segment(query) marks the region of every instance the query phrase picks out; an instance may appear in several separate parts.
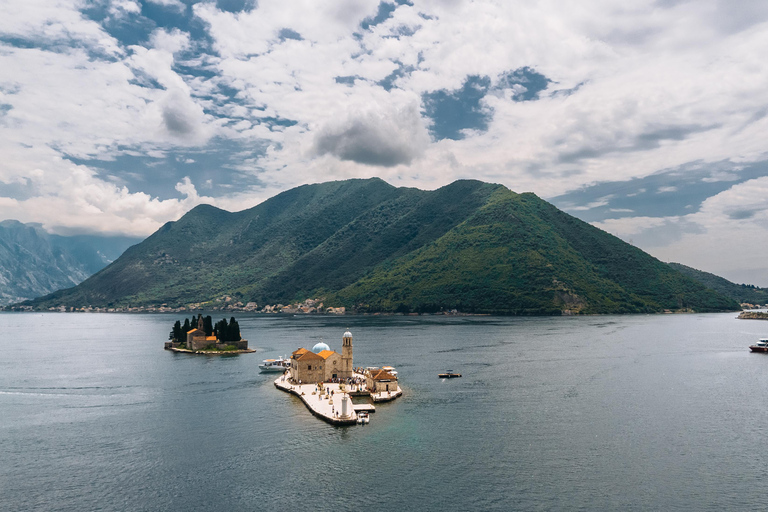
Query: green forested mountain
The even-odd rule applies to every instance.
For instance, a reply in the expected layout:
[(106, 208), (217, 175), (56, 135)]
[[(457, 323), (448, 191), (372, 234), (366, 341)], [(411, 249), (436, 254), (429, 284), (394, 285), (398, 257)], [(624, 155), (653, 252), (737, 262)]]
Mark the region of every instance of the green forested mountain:
[(199, 206), (124, 253), (116, 262), (72, 289), (60, 291), (32, 302), (36, 306), (131, 306), (166, 303), (172, 305), (205, 302), (225, 294), (260, 304), (287, 303), (311, 297), (325, 297), (325, 306), (345, 306), (364, 311), (430, 311), (444, 309), (511, 314), (557, 314), (565, 310), (587, 313), (640, 312), (685, 308), (708, 310), (738, 309), (738, 305), (643, 252), (602, 231), (560, 211), (532, 194), (517, 194), (500, 185), (461, 180), (434, 191), (395, 187), (376, 178), (301, 186), (278, 195), (249, 210), (231, 213), (209, 206)]
[(746, 284), (737, 284), (719, 276), (689, 267), (679, 263), (667, 263), (674, 269), (716, 291), (721, 294), (741, 303), (760, 304), (764, 304), (768, 303), (768, 289)]

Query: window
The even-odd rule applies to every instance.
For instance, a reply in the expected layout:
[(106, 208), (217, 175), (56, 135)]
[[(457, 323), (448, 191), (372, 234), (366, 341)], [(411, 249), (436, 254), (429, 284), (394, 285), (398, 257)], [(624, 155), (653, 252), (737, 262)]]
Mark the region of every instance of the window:
[(312, 369), (311, 365), (308, 365), (308, 370), (311, 370)]

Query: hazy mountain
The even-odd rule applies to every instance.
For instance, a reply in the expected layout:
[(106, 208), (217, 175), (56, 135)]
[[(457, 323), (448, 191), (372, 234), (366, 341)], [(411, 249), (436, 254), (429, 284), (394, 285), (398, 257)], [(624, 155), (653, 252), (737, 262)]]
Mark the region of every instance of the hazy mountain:
[(768, 289), (762, 288), (747, 284), (737, 284), (714, 274), (692, 268), (679, 263), (668, 263), (673, 268), (712, 289), (740, 303), (760, 304), (764, 304), (768, 303)]
[(51, 293), (53, 291), (76, 285), (114, 260), (130, 245), (137, 243), (139, 239), (124, 237), (103, 237), (82, 235), (69, 237), (49, 234), (36, 224), (23, 224), (14, 220), (0, 221), (0, 305), (13, 303)]
[(690, 308), (698, 310), (738, 309), (738, 305), (643, 252), (602, 231), (560, 211), (532, 194), (517, 194), (500, 185), (462, 180), (434, 191), (395, 187), (376, 178), (307, 185), (286, 191), (248, 210), (232, 213), (209, 206), (198, 206), (178, 221), (168, 223), (143, 242), (128, 249), (119, 259), (80, 285), (32, 302), (37, 306), (117, 306), (159, 304), (179, 305), (208, 301), (226, 294), (260, 304), (292, 301), (312, 297), (326, 297), (326, 305), (344, 305), (366, 311), (426, 311), (457, 308), (464, 311), (522, 314), (554, 314), (565, 310), (590, 313), (659, 311), (665, 309)]

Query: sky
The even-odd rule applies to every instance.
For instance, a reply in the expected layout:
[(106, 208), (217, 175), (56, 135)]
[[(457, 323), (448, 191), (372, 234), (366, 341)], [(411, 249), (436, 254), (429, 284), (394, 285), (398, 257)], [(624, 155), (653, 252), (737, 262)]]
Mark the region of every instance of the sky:
[(675, 261), (740, 282), (768, 286), (768, 196), (768, 2), (743, 0), (563, 1), (357, 0), (0, 0), (0, 218), (40, 223), (51, 233), (146, 236), (203, 202), (236, 212), (300, 184), (377, 176), (394, 185), (434, 189), (461, 178), (501, 183), (516, 192), (531, 192), (665, 261)]

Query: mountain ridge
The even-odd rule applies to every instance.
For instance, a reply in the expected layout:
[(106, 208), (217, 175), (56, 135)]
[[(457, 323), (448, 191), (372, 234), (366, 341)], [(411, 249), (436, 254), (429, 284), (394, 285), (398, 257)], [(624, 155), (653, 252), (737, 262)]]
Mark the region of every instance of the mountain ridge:
[(501, 185), (462, 179), (433, 191), (395, 187), (376, 177), (306, 185), (283, 192), (247, 210), (233, 213), (203, 204), (174, 222), (167, 223), (143, 242), (128, 249), (118, 260), (74, 288), (57, 292), (28, 303), (39, 308), (63, 305), (75, 307), (205, 303), (223, 295), (261, 304), (296, 301), (311, 297), (326, 297), (327, 305), (341, 305), (364, 312), (429, 311), (443, 309), (510, 314), (614, 313), (662, 311), (666, 309), (735, 310), (738, 304), (686, 277), (660, 261), (606, 233), (567, 214), (531, 193), (518, 194)]

